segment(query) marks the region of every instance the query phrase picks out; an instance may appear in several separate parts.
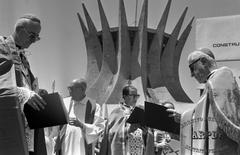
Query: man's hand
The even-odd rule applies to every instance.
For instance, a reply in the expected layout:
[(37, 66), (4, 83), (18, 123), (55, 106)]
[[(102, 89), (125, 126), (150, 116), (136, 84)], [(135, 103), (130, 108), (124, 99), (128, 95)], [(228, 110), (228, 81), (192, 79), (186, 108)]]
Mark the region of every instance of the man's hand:
[(156, 150), (161, 149), (167, 149), (171, 148), (170, 144), (165, 141), (163, 141), (159, 143), (155, 142), (155, 145), (154, 143)]
[(177, 113), (175, 109), (167, 109), (166, 111), (170, 114), (167, 116), (171, 117), (175, 117)]
[(166, 111), (170, 114), (167, 116), (172, 117), (173, 117), (175, 121), (175, 122), (180, 123), (181, 118), (181, 114), (180, 114), (174, 109), (167, 109)]
[(29, 105), (35, 110), (39, 111), (44, 109), (47, 104), (42, 98), (43, 97), (41, 97), (37, 94), (33, 92), (32, 91), (30, 98), (27, 103)]
[(138, 129), (138, 128), (142, 129), (141, 128), (140, 124), (136, 123), (132, 124), (131, 124), (129, 128), (129, 131), (127, 132), (131, 133)]
[(84, 126), (85, 125), (76, 118), (69, 118), (69, 124), (74, 126), (79, 127), (80, 127), (82, 130)]

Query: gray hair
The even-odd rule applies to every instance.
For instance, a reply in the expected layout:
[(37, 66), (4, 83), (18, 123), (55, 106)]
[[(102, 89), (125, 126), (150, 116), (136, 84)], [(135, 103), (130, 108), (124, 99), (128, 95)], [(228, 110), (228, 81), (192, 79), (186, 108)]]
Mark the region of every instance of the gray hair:
[(203, 48), (202, 49), (198, 49), (189, 54), (188, 58), (189, 66), (190, 66), (198, 60), (201, 59), (202, 62), (203, 59), (207, 60), (207, 63), (208, 61), (210, 66), (209, 67), (215, 66), (216, 64), (215, 58), (213, 54), (209, 49)]
[(37, 23), (41, 24), (40, 20), (36, 15), (30, 14), (25, 14), (22, 16), (17, 20), (14, 28), (15, 30), (19, 27), (25, 27), (27, 25), (31, 22)]

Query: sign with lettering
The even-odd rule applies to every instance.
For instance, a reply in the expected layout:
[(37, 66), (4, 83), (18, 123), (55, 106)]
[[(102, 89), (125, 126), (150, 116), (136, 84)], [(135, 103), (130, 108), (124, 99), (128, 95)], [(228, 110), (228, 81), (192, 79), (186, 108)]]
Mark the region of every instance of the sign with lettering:
[(205, 18), (200, 18), (196, 20), (196, 48), (208, 48), (212, 50), (215, 56), (216, 60), (233, 60), (240, 59), (240, 28), (239, 30), (240, 24), (240, 15), (236, 15), (232, 16), (215, 17)]
[(240, 71), (239, 67), (240, 63), (240, 28), (239, 30), (240, 24), (240, 15), (235, 15), (233, 16), (214, 17), (206, 18), (200, 18), (196, 20), (196, 49), (201, 48), (207, 48), (211, 49), (214, 54), (217, 61), (218, 66), (227, 66), (231, 68), (238, 85), (240, 85)]

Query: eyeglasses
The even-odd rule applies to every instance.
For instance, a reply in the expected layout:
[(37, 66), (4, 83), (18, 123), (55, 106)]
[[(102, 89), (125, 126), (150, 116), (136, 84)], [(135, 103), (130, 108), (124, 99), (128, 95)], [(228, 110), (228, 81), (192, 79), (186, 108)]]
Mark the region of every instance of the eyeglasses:
[(137, 99), (141, 96), (140, 95), (136, 94), (130, 94), (127, 96), (132, 96), (132, 97)]
[(40, 40), (39, 34), (38, 33), (30, 32), (25, 28), (24, 27), (24, 31), (28, 34), (30, 38), (35, 40), (36, 41)]
[(190, 64), (189, 66), (191, 73), (191, 75), (194, 71), (194, 64), (198, 62), (198, 61), (202, 59), (200, 58), (197, 59)]
[(67, 87), (70, 92), (71, 90), (71, 92), (75, 90), (75, 91), (80, 89), (80, 90), (84, 91), (85, 90), (84, 86), (71, 86)]

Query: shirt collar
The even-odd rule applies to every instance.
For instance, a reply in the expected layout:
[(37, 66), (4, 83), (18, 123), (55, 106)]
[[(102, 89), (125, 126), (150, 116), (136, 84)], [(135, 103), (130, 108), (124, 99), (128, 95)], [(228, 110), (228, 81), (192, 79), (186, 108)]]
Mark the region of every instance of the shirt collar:
[(86, 104), (88, 100), (88, 97), (86, 96), (80, 101), (75, 101), (73, 100), (75, 104)]

